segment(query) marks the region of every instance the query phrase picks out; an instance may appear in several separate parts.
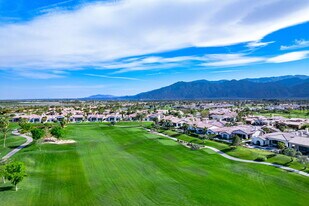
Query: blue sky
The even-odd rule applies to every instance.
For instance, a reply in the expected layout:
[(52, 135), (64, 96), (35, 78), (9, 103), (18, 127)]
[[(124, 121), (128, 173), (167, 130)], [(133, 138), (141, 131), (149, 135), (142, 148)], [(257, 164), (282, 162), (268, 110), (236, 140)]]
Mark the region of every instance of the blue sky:
[(180, 81), (234, 79), (300, 74), (309, 75), (309, 0), (279, 0), (257, 1), (235, 0), (218, 1), (212, 0), (149, 0), (145, 1), (135, 0), (100, 1), (96, 0), (47, 0), (43, 1), (23, 0), (0, 0), (0, 99), (47, 98), (68, 98), (83, 97), (96, 94), (131, 95), (168, 85)]

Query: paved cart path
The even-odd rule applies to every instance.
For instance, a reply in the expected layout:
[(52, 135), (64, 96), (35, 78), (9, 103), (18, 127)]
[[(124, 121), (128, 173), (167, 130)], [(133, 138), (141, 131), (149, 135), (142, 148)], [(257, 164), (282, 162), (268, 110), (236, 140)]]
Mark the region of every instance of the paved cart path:
[(32, 137), (22, 134), (21, 134), (16, 130), (15, 130), (11, 132), (13, 133), (11, 134), (25, 138), (27, 141), (21, 145), (11, 151), (6, 155), (2, 158), (2, 161), (5, 161), (10, 158), (15, 154), (25, 147), (29, 145), (29, 144), (33, 142), (33, 141)]
[[(277, 164), (275, 164), (267, 162), (259, 162), (251, 160), (247, 160), (233, 157), (213, 147), (207, 146), (201, 146), (201, 148), (205, 148), (210, 149), (214, 151), (218, 154), (230, 160), (235, 161), (249, 163), (260, 164), (264, 165), (273, 166), (279, 168), (280, 168), (287, 171), (292, 172), (305, 176), (309, 177), (309, 173), (308, 173), (298, 170), (288, 167)], [(175, 141), (179, 140), (178, 139), (174, 137), (173, 137), (160, 133), (148, 130), (149, 131), (152, 133), (162, 136), (166, 137)]]

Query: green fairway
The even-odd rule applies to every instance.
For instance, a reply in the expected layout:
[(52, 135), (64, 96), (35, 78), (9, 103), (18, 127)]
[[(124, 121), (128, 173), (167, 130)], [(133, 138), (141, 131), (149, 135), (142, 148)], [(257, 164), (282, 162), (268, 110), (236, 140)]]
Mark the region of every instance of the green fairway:
[(268, 117), (276, 116), (280, 116), (288, 118), (309, 118), (309, 110), (291, 110), (287, 111), (275, 111), (277, 112), (271, 111), (255, 112), (252, 114), (256, 115), (260, 115)]
[(168, 139), (147, 132), (136, 124), (131, 128), (129, 123), (115, 125), (114, 127), (101, 124), (70, 124), (66, 129), (66, 138), (76, 140), (77, 144), (65, 145), (44, 145), (40, 147), (33, 145), (24, 149), (15, 155), (13, 159), (25, 162), (29, 174), (19, 186), (20, 190), (16, 192), (11, 189), (9, 183), (0, 185), (0, 199), (1, 205), (149, 205), (308, 205), (309, 199), (309, 178), (268, 166), (242, 163), (230, 161), (209, 150), (203, 150), (193, 151)]

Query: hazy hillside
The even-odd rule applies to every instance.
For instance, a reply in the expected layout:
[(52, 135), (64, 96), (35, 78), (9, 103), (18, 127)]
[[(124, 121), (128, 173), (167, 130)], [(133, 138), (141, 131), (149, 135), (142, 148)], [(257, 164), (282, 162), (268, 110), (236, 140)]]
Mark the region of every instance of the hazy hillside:
[(158, 89), (138, 94), (134, 96), (116, 97), (109, 95), (96, 95), (85, 98), (87, 99), (103, 99), (107, 100), (112, 99), (121, 99), (144, 100), (166, 100), (189, 99), (244, 99), (242, 98), (253, 99), (290, 98), (309, 98), (309, 76), (299, 75), (294, 76), (287, 76), (263, 78), (235, 80), (227, 80), (213, 81), (201, 80), (190, 82), (180, 82)]
[(210, 81), (202, 80), (190, 82), (178, 82), (169, 86), (147, 92), (141, 93), (130, 98), (147, 100), (154, 99), (162, 100), (175, 99), (190, 99), (229, 98), (229, 99), (234, 98), (309, 98), (309, 76), (286, 76), (283, 78), (261, 78), (259, 82), (258, 79), (251, 79), (224, 81)]

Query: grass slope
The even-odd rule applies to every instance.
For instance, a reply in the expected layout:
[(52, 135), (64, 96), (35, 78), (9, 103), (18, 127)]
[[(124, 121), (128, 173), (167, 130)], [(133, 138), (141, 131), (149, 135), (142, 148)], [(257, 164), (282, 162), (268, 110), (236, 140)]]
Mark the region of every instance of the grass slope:
[(8, 134), (6, 142), (6, 147), (3, 147), (3, 137), (0, 138), (2, 138), (0, 142), (0, 160), (3, 157), (12, 150), (16, 148), (22, 144), (26, 142), (26, 139), (22, 137), (18, 137), (11, 134)]
[(192, 151), (168, 139), (147, 133), (138, 127), (125, 127), (121, 125), (113, 127), (95, 124), (79, 124), (67, 126), (67, 138), (77, 140), (75, 145), (43, 145), (41, 151), (34, 145), (27, 147), (13, 158), (26, 162), (29, 176), (20, 185), (21, 191), (15, 192), (9, 188), (9, 184), (0, 185), (0, 197), (2, 205), (123, 205), (307, 205), (309, 198), (309, 178), (286, 172), (279, 169), (261, 165), (257, 165), (234, 162), (223, 158), (210, 150)]
[(203, 140), (189, 135), (183, 134), (170, 130), (160, 130), (159, 132), (185, 141), (188, 142), (205, 145), (213, 147), (218, 149), (231, 156), (243, 159), (250, 160), (256, 160), (258, 157), (263, 156), (267, 158), (267, 162), (278, 164), (290, 167), (296, 169), (301, 170), (309, 173), (309, 167), (305, 170), (304, 170), (304, 166), (298, 162), (297, 158), (293, 158), (293, 160), (291, 163), (291, 157), (289, 157), (285, 155), (280, 154), (276, 154), (272, 152), (258, 149), (251, 149), (240, 146), (236, 148), (232, 148), (227, 144), (219, 142), (208, 140)]

